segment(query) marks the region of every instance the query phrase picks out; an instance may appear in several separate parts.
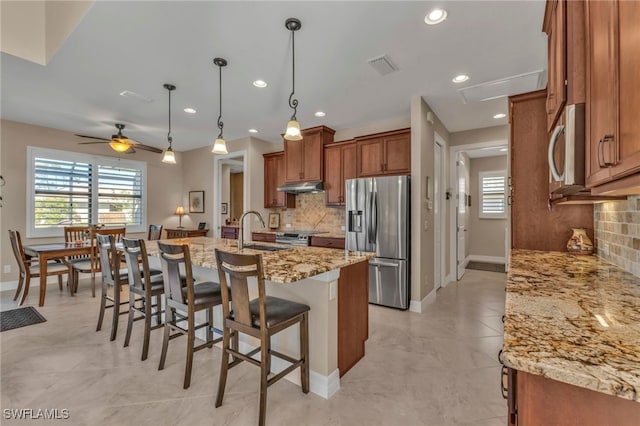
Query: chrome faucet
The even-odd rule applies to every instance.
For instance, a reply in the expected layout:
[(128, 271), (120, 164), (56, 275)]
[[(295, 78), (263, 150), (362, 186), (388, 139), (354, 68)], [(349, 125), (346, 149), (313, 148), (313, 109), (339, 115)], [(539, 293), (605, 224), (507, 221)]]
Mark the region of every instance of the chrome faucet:
[(245, 217), (246, 216), (250, 214), (255, 214), (258, 218), (263, 228), (267, 228), (266, 227), (265, 223), (259, 212), (255, 211), (248, 211), (244, 213), (243, 213), (239, 221), (238, 247), (238, 251), (241, 251), (243, 248), (243, 221)]

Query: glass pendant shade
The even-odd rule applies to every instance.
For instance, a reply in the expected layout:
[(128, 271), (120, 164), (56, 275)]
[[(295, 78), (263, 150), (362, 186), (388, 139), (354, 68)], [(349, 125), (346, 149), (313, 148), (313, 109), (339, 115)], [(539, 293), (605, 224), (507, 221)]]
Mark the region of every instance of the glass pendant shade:
[(176, 164), (175, 154), (174, 153), (171, 148), (169, 148), (164, 152), (162, 160), (163, 163)]
[(214, 143), (213, 150), (212, 148), (212, 153), (217, 154), (228, 154), (228, 153), (225, 140), (221, 138), (217, 138)]
[(304, 139), (302, 138), (301, 132), (299, 123), (295, 120), (290, 120), (287, 125), (287, 128), (284, 137), (286, 139), (295, 141)]
[(126, 152), (130, 149), (130, 145), (127, 143), (123, 142), (120, 140), (112, 140), (109, 144), (111, 148), (117, 152), (122, 153)]

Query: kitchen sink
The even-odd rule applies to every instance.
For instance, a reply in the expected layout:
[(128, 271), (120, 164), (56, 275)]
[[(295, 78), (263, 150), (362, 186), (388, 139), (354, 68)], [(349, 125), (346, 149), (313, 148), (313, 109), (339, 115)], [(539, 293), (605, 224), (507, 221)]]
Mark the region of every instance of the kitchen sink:
[(271, 246), (255, 244), (246, 244), (242, 247), (249, 249), (261, 251), (278, 251), (285, 250), (289, 249), (289, 247), (285, 247)]

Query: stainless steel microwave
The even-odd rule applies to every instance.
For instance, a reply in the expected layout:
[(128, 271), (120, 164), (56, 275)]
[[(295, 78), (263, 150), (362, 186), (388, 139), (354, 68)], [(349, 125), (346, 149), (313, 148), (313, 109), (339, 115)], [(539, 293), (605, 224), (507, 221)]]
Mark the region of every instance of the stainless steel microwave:
[(548, 150), (548, 160), (550, 172), (550, 180), (549, 187), (550, 193), (566, 195), (578, 193), (585, 190), (585, 103), (566, 105), (550, 138)]

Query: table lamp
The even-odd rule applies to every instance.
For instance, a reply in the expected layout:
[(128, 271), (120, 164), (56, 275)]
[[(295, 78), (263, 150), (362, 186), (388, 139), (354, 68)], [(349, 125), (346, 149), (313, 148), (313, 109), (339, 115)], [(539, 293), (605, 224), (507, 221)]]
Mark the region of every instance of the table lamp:
[(182, 217), (185, 215), (185, 211), (183, 206), (178, 206), (176, 209), (175, 214), (179, 216), (179, 224), (178, 228), (183, 228), (181, 224)]

